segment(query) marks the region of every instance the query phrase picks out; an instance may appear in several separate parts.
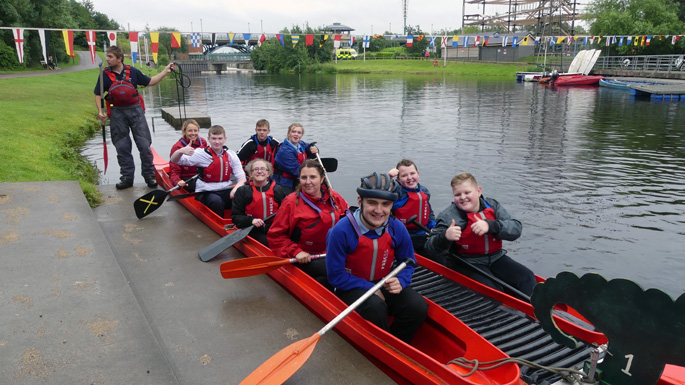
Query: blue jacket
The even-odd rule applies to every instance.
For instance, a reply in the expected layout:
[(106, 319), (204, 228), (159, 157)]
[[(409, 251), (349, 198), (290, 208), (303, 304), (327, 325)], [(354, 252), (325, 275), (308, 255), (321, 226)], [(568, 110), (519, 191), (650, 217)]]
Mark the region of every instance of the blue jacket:
[[(275, 161), (276, 170), (274, 174), (274, 179), (278, 185), (284, 186), (293, 189), (295, 179), (299, 177), (299, 170), (300, 164), (297, 159), (298, 152), (305, 152), (305, 159), (315, 157), (310, 151), (310, 145), (306, 142), (300, 141), (297, 148), (286, 139), (281, 144), (278, 151), (276, 152)], [(283, 172), (284, 172), (292, 176), (292, 177), (283, 176)]]

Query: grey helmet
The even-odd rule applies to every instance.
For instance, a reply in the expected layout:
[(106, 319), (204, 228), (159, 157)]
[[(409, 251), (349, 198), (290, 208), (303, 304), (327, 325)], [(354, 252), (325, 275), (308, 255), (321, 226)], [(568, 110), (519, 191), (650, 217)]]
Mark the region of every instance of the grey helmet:
[(375, 172), (361, 179), (361, 186), (356, 190), (359, 196), (363, 198), (375, 198), (396, 201), (400, 195), (396, 192), (398, 187), (398, 186), (392, 178), (386, 174), (379, 174)]

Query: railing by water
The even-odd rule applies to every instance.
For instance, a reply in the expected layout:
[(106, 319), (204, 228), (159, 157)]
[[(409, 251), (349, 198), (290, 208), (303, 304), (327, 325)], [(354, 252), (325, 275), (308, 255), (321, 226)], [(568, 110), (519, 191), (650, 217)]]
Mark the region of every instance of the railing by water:
[(685, 64), (683, 64), (683, 55), (635, 55), (631, 56), (600, 56), (597, 61), (594, 67), (594, 72), (603, 72), (604, 70), (625, 71), (635, 71), (643, 73), (652, 73), (671, 74), (678, 75), (677, 77), (685, 76)]

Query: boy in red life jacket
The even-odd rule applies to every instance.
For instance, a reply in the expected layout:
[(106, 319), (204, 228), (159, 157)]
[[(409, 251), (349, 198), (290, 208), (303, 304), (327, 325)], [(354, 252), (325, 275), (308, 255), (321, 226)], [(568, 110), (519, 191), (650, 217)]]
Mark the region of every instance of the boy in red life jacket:
[[(106, 59), (108, 66), (104, 71), (103, 84), (103, 92), (107, 90), (106, 103), (111, 106), (110, 127), (112, 143), (116, 148), (121, 177), (120, 182), (116, 184), (116, 189), (126, 189), (133, 185), (135, 170), (135, 164), (131, 152), (132, 148), (131, 133), (141, 157), (141, 174), (149, 187), (157, 187), (154, 172), (153, 156), (150, 149), (151, 141), (151, 136), (144, 113), (142, 98), (138, 93), (137, 86), (153, 86), (157, 84), (169, 73), (175, 69), (174, 63), (170, 63), (158, 74), (150, 78), (135, 67), (123, 64), (124, 56), (123, 51), (118, 46), (110, 46), (106, 52)], [(102, 102), (102, 93), (100, 89), (100, 76), (94, 90), (99, 119), (104, 122), (107, 118), (108, 109), (103, 111)]]
[(430, 230), (435, 226), (435, 215), (430, 204), (430, 192), (426, 187), (419, 184), (419, 179), (420, 175), (416, 165), (412, 160), (406, 159), (402, 159), (397, 165), (395, 169), (390, 170), (388, 173), (391, 177), (395, 177), (399, 183), (400, 187), (397, 192), (400, 195), (393, 205), (393, 213), (396, 219), (400, 220), (407, 228), (411, 237), (415, 253), (423, 254), (424, 245), (427, 239), (427, 233), (415, 224), (406, 224), (407, 220), (416, 214), (417, 218), (414, 220)]
[(485, 285), (502, 290), (499, 284), (461, 263), (453, 256), (457, 256), (486, 271), (524, 293), (530, 295), (536, 282), (535, 276), (531, 270), (510, 258), (502, 247), (502, 240), (514, 241), (520, 237), (522, 229), (521, 222), (512, 217), (495, 199), (482, 197), (482, 189), (470, 173), (462, 173), (455, 176), (451, 182), (454, 197), (454, 201), (438, 215), (437, 222), (425, 245), (427, 251), (435, 255), (447, 253), (445, 257), (446, 266)]
[[(195, 150), (190, 143), (174, 152), (170, 160), (180, 165), (197, 166), (200, 177), (196, 182), (196, 192), (204, 192), (195, 198), (207, 206), (220, 217), (224, 217), (224, 211), (231, 208), (232, 200), (237, 189), (246, 183), (245, 174), (236, 153), (224, 146), (227, 138), (223, 127), (216, 125), (209, 128), (208, 147)], [(236, 182), (231, 181), (232, 176)]]
[(261, 119), (257, 121), (255, 130), (256, 134), (251, 136), (250, 138), (243, 143), (238, 152), (238, 157), (244, 165), (253, 160), (259, 158), (267, 161), (274, 165), (275, 155), (279, 147), (280, 142), (269, 135), (270, 131), (270, 123), (265, 119)]
[[(362, 179), (361, 187), (357, 188), (359, 209), (352, 212), (348, 211), (345, 217), (327, 233), (326, 264), (329, 283), (334, 286), (336, 295), (349, 305), (360, 297), (378, 281), (388, 274), (394, 266), (408, 259), (415, 261), (414, 253), (410, 237), (404, 225), (398, 220), (389, 216), (394, 202), (397, 198), (395, 182), (387, 175), (374, 173)], [(397, 276), (388, 280), (381, 289), (359, 306), (357, 310), (361, 316), (407, 343), (411, 343), (412, 338), (426, 318), (428, 306), (424, 298), (410, 287), (414, 264), (408, 264)], [(389, 315), (395, 317), (391, 325), (388, 321)]]

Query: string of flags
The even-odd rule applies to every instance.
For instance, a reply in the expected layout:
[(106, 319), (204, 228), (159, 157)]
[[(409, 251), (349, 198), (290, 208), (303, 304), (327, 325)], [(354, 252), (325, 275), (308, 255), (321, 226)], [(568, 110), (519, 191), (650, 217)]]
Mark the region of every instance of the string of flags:
[[(441, 38), (441, 47), (463, 48), (470, 47), (471, 41), (473, 47), (501, 46), (505, 47), (510, 43), (512, 47), (545, 44), (551, 46), (576, 43), (585, 47), (589, 45), (619, 46), (648, 46), (656, 40), (670, 39), (672, 46), (685, 36), (680, 35), (582, 36), (553, 36), (535, 37), (531, 35), (523, 36), (500, 35), (441, 36), (428, 36), (430, 47), (436, 47), (436, 39)], [(110, 45), (117, 45), (117, 33), (122, 31), (79, 30), (85, 32), (92, 63), (96, 61), (96, 33), (101, 32), (105, 33)], [(363, 48), (369, 48), (371, 39), (388, 36), (380, 35), (372, 35), (355, 36), (338, 34), (332, 36), (335, 49), (339, 49), (343, 42), (349, 45), (354, 44), (356, 40), (361, 40)], [(24, 32), (27, 28), (21, 28), (11, 27), (19, 63), (24, 63), (24, 45), (25, 41)], [(281, 45), (285, 46), (284, 36), (290, 36), (293, 48), (300, 43), (300, 34), (271, 34), (267, 35), (263, 33), (257, 37), (257, 45), (261, 47), (267, 38), (275, 38)], [(139, 49), (138, 44), (139, 31), (128, 32), (133, 64), (137, 63)], [(62, 33), (66, 51), (69, 56), (74, 57), (73, 40), (75, 30), (63, 29)], [(224, 35), (232, 45), (237, 35), (242, 37), (243, 43), (251, 40), (252, 34), (248, 33), (239, 34), (233, 33), (227, 33), (223, 34), (211, 33), (212, 44), (216, 43), (217, 35)], [(391, 35), (391, 39), (406, 39), (406, 47), (412, 47), (415, 41), (422, 41), (427, 35), (418, 35), (415, 39), (414, 35)], [(149, 32), (152, 48), (153, 60), (157, 62), (160, 32)], [(37, 30), (41, 44), (43, 60), (47, 62), (45, 29), (28, 28), (30, 30)], [(202, 44), (202, 37), (200, 33), (185, 33), (189, 36), (191, 48), (199, 48)], [(181, 48), (182, 32), (162, 32), (171, 34), (171, 48)], [(315, 34), (304, 34), (305, 46), (315, 45)], [(328, 34), (317, 34), (320, 48), (329, 37)]]

